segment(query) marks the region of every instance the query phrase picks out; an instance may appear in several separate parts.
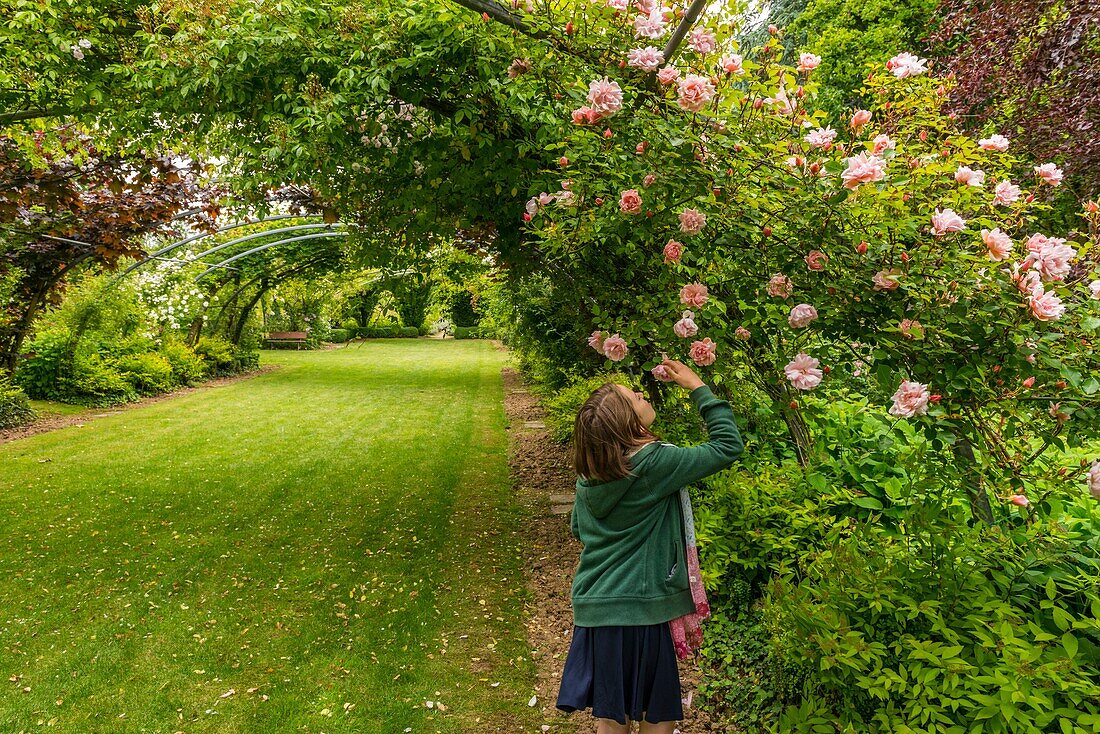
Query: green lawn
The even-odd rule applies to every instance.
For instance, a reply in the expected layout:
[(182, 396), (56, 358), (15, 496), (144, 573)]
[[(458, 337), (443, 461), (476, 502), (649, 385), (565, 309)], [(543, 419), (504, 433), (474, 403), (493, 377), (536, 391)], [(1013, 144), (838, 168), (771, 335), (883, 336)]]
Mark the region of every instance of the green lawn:
[(500, 370), (507, 357), (486, 342), (393, 339), (322, 352), (265, 352), (263, 362), (283, 365), (274, 372), (0, 446), (0, 731), (129, 732), (494, 732), (538, 730), (537, 710), (527, 707), (536, 675), (523, 638), (522, 511), (510, 496)]

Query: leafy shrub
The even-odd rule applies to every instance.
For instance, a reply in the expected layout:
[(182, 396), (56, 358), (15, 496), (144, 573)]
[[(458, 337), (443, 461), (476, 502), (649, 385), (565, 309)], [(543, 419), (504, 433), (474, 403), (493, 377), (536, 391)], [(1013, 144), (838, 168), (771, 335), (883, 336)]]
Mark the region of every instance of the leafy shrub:
[(476, 327), (454, 326), (454, 339), (466, 339), (477, 338)]
[(100, 407), (106, 407), (136, 400), (140, 395), (132, 383), (119, 370), (113, 361), (105, 359), (96, 353), (78, 352), (72, 358), (67, 370), (62, 373), (57, 385), (56, 399), (69, 403)]
[(431, 327), (426, 325), (421, 325), (423, 326), (417, 327), (418, 336), (428, 336), (431, 332)]
[(37, 413), (32, 409), (25, 393), (6, 376), (0, 376), (0, 429), (24, 425), (31, 422), (37, 417)]
[(67, 328), (55, 328), (41, 331), (27, 347), (16, 373), (16, 382), (31, 399), (59, 400), (62, 398), (60, 384), (62, 368), (70, 353), (71, 335)]
[(341, 328), (348, 334), (355, 334), (359, 327), (359, 324), (357, 320), (353, 318), (346, 318), (341, 323)]
[(401, 331), (401, 336), (405, 338), (416, 338), (420, 335), (420, 331), (418, 327), (403, 327)]
[(342, 343), (348, 340), (348, 332), (343, 329), (332, 329), (329, 333), (329, 341), (336, 343)]
[(259, 368), (260, 360), (260, 353), (256, 350), (238, 345), (233, 351), (234, 365), (234, 371), (237, 373), (249, 372)]
[(217, 337), (203, 336), (195, 347), (195, 353), (201, 357), (207, 366), (208, 371), (211, 375), (222, 376), (232, 374), (238, 371), (236, 367), (237, 362), (233, 344), (227, 340)]
[(779, 730), (801, 732), (848, 729), (861, 732), (927, 731), (944, 732), (1090, 731), (1100, 722), (1100, 523), (1094, 503), (1070, 506), (1060, 522), (1040, 521), (1014, 528), (923, 527), (900, 535), (870, 523), (832, 534), (828, 548), (808, 558), (797, 578), (792, 570), (773, 581), (764, 612), (774, 654), (814, 669), (813, 684), (800, 705), (789, 705), (778, 721)]
[(202, 357), (186, 344), (176, 338), (166, 338), (160, 349), (160, 353), (171, 365), (173, 380), (178, 385), (191, 385), (200, 381), (206, 376), (208, 368)]
[(139, 354), (127, 355), (118, 359), (114, 365), (122, 377), (140, 394), (150, 395), (168, 391), (175, 386), (172, 365), (164, 355), (150, 352)]

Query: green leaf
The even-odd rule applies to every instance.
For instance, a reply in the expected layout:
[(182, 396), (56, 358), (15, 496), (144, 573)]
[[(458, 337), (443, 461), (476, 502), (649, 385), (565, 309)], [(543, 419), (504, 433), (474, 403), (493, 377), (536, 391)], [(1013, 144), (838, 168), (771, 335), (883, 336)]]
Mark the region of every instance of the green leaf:
[(859, 497), (852, 500), (852, 503), (860, 507), (875, 510), (883, 510), (883, 505), (879, 500), (873, 497)]
[(1067, 631), (1062, 635), (1062, 645), (1071, 659), (1076, 656), (1078, 649), (1079, 643), (1077, 639), (1071, 632)]

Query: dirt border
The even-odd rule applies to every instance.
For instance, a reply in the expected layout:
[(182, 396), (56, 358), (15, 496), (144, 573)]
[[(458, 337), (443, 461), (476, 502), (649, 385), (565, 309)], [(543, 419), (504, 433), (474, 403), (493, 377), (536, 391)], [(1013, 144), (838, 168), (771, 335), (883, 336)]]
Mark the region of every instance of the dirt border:
[(145, 398), (138, 401), (100, 409), (90, 407), (87, 411), (73, 415), (43, 415), (28, 425), (12, 428), (0, 429), (0, 445), (67, 427), (82, 425), (88, 422), (196, 392), (204, 389), (220, 387), (269, 373), (278, 369), (282, 365), (265, 365), (255, 370), (232, 376), (213, 379), (200, 384)]
[[(538, 672), (536, 691), (538, 703), (551, 731), (592, 734), (596, 732), (595, 720), (587, 712), (567, 716), (554, 707), (566, 655), (570, 644), (573, 620), (570, 593), (572, 578), (579, 556), (580, 546), (571, 536), (568, 514), (552, 514), (550, 495), (572, 495), (576, 487), (567, 447), (554, 441), (545, 429), (525, 428), (525, 422), (542, 421), (545, 415), (537, 397), (514, 368), (506, 367), (502, 370), (505, 409), (510, 435), (508, 455), (511, 474), (517, 499), (528, 512), (531, 522), (526, 532), (525, 569), (529, 600), (526, 625), (529, 647)], [(700, 734), (713, 730), (708, 714), (691, 705), (685, 707), (685, 719), (678, 730), (683, 734)], [(698, 666), (691, 661), (681, 662), (680, 675), (685, 698), (693, 694), (701, 677)]]

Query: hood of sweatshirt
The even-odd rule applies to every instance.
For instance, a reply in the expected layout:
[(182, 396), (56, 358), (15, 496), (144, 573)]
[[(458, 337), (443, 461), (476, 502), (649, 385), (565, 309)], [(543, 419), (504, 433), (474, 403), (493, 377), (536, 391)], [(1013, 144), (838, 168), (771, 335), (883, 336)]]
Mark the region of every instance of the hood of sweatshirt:
[[(579, 478), (576, 485), (577, 498), (583, 502), (594, 517), (600, 519), (607, 517), (615, 508), (635, 483), (640, 481), (641, 477), (636, 475), (623, 478), (609, 482), (590, 482), (583, 478)], [(636, 470), (643, 465), (650, 452), (651, 444), (642, 448), (633, 458), (632, 469)]]

